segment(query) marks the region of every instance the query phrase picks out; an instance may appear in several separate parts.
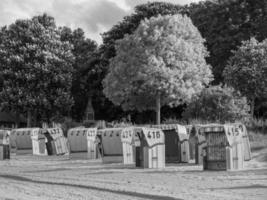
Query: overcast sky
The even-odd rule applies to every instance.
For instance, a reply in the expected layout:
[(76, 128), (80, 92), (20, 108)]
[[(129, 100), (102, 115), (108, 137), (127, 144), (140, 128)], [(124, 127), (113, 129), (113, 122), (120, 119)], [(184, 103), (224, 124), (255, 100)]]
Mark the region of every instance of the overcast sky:
[[(35, 15), (41, 14), (45, 12), (53, 16), (56, 20), (57, 25), (61, 26), (64, 25), (71, 27), (72, 29), (80, 27), (85, 31), (87, 37), (95, 40), (99, 43), (102, 42), (100, 34), (108, 30), (125, 16), (131, 13), (136, 5), (147, 2), (149, 0), (0, 0), (0, 26), (9, 25), (19, 18), (29, 18)], [(198, 1), (200, 0), (160, 0), (162, 1), (174, 3), (182, 5)], [(156, 0), (150, 0), (150, 2), (154, 2)]]

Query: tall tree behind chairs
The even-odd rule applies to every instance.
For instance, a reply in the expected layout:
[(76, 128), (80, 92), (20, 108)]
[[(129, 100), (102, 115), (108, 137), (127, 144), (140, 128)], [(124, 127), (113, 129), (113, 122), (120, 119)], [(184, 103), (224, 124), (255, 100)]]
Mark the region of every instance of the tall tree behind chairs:
[(47, 114), (47, 121), (56, 112), (63, 115), (68, 112), (73, 103), (70, 91), (72, 76), (72, 63), (74, 59), (73, 55), (71, 51), (72, 47), (69, 42), (61, 42), (60, 35), (55, 23), (54, 18), (44, 14), (44, 15), (33, 17), (32, 19), (18, 20), (14, 23), (1, 29), (0, 50), (0, 77), (3, 77), (2, 87), (0, 91), (1, 106), (5, 109), (19, 113), (27, 113), (28, 119), (28, 126), (31, 126), (31, 116), (35, 113)]
[(213, 77), (211, 71), (210, 66), (206, 63), (205, 58), (208, 53), (203, 43), (204, 41), (197, 29), (188, 17), (180, 15), (169, 15), (155, 17), (142, 21), (136, 31), (130, 35), (126, 35), (123, 39), (118, 41), (116, 47), (117, 55), (110, 61), (109, 72), (103, 81), (104, 93), (115, 105), (121, 105), (124, 110), (132, 110), (136, 109), (140, 111), (147, 110), (155, 110), (157, 114), (157, 124), (160, 124), (160, 110), (163, 105), (175, 106), (190, 102), (193, 96), (201, 92), (203, 88), (209, 84)]

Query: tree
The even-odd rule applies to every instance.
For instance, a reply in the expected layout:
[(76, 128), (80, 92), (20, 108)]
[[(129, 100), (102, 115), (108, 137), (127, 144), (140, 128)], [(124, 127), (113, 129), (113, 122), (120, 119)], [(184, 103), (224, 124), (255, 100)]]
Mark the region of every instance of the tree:
[(183, 6), (164, 2), (156, 2), (139, 5), (135, 7), (133, 14), (125, 17), (122, 21), (115, 25), (108, 31), (103, 34), (103, 43), (102, 47), (103, 54), (103, 58), (110, 58), (116, 56), (115, 45), (115, 40), (122, 39), (125, 34), (132, 34), (143, 19), (159, 15), (159, 14), (164, 15), (169, 14), (173, 15), (178, 14), (185, 14), (190, 17), (193, 23), (199, 30), (203, 38), (205, 38), (207, 48), (211, 55), (206, 59), (208, 64), (212, 65), (214, 77), (214, 83), (218, 84), (223, 81), (222, 73), (227, 63), (227, 61), (232, 55), (231, 51), (236, 50), (243, 40), (247, 40), (251, 37), (255, 37), (260, 41), (266, 38), (267, 32), (267, 14), (266, 10), (267, 6), (267, 1), (257, 0), (216, 0), (212, 1), (202, 1)]
[(160, 108), (164, 105), (176, 106), (190, 101), (193, 96), (198, 93), (212, 80), (212, 76), (210, 66), (206, 64), (205, 58), (208, 54), (203, 44), (204, 41), (197, 29), (188, 17), (179, 15), (172, 16), (168, 15), (166, 16), (153, 17), (143, 21), (132, 35), (126, 35), (123, 39), (118, 41), (116, 48), (117, 55), (110, 61), (110, 70), (103, 81), (104, 89), (104, 94), (116, 105), (121, 105), (124, 110), (132, 110), (136, 109), (141, 111), (154, 108), (157, 112), (157, 123), (160, 124)]
[[(109, 59), (114, 57), (116, 54), (115, 45), (116, 41), (123, 38), (125, 34), (132, 34), (136, 29), (139, 26), (140, 22), (146, 18), (149, 18), (153, 16), (173, 14), (177, 14), (180, 7), (182, 6), (164, 2), (148, 2), (148, 3), (137, 5), (134, 9), (134, 13), (128, 16), (125, 16), (122, 21), (113, 26), (110, 30), (102, 34), (103, 42), (99, 49), (100, 58), (101, 74), (100, 78), (104, 79), (108, 71), (109, 63)], [(129, 111), (126, 113), (122, 110), (120, 106), (115, 106), (112, 102), (108, 100), (102, 92), (99, 92), (97, 98), (95, 98), (98, 102), (96, 114), (103, 119), (112, 120), (120, 118), (130, 113), (134, 121), (138, 118), (149, 118), (151, 112), (144, 112), (140, 113), (136, 111)], [(99, 87), (103, 91), (102, 84), (100, 84)]]
[[(145, 4), (137, 5), (134, 9), (134, 13), (128, 16), (125, 16), (122, 21), (113, 26), (110, 30), (102, 34), (103, 42), (99, 49), (100, 57), (100, 65), (102, 70), (101, 75), (102, 81), (105, 77), (108, 71), (109, 59), (114, 57), (116, 54), (115, 45), (116, 41), (123, 38), (125, 34), (132, 34), (136, 29), (139, 26), (140, 22), (146, 18), (149, 18), (153, 16), (172, 14), (177, 14), (177, 12), (182, 6), (164, 2), (149, 2)], [(97, 108), (98, 110), (97, 114), (101, 117), (108, 120), (112, 120), (120, 118), (127, 114), (123, 111), (120, 106), (116, 106), (110, 101), (106, 98), (103, 92), (99, 92), (98, 99), (99, 103)], [(140, 113), (136, 111), (128, 111), (131, 115), (133, 120), (138, 120), (137, 118), (145, 118), (150, 118), (150, 112), (144, 112)], [(100, 87), (103, 91), (102, 85), (101, 83)]]
[(73, 56), (71, 51), (72, 47), (68, 42), (61, 42), (60, 35), (53, 18), (45, 14), (41, 16), (34, 17), (30, 20), (18, 20), (6, 28), (1, 29), (0, 52), (0, 75), (3, 79), (3, 86), (0, 91), (0, 102), (4, 109), (20, 113), (27, 112), (28, 116), (28, 125), (30, 125), (32, 113), (36, 117), (37, 113), (40, 113), (49, 120), (52, 115), (65, 114), (68, 112), (73, 102), (70, 92), (72, 77), (72, 68)]
[(90, 39), (85, 38), (84, 31), (79, 28), (72, 31), (69, 27), (63, 27), (59, 30), (61, 30), (61, 40), (70, 42), (73, 46), (72, 52), (75, 58), (75, 62), (73, 64), (73, 78), (71, 90), (72, 95), (74, 99), (74, 104), (72, 108), (72, 117), (79, 121), (83, 119), (85, 110), (88, 103), (91, 103), (91, 97), (95, 97), (95, 96), (98, 91), (98, 82), (100, 85), (102, 78), (100, 81), (99, 74), (101, 71), (100, 67), (98, 66), (99, 62), (99, 56), (97, 53), (97, 46), (96, 42)]
[(85, 118), (85, 111), (87, 104), (92, 102), (95, 113), (95, 118), (98, 119), (113, 120), (119, 117), (121, 110), (116, 107), (109, 101), (105, 97), (103, 93), (102, 81), (106, 74), (106, 59), (102, 59), (101, 51), (97, 47), (96, 42), (85, 37), (83, 30), (79, 28), (75, 30), (71, 30), (70, 28), (66, 27), (60, 27), (61, 35), (61, 40), (70, 42), (73, 46), (72, 52), (75, 57), (75, 61), (73, 64), (73, 78), (71, 91), (74, 99), (74, 106), (73, 104), (71, 115), (75, 120), (80, 121)]
[(251, 105), (251, 115), (254, 116), (254, 107), (255, 99), (266, 98), (267, 96), (267, 39), (261, 42), (259, 42), (254, 38), (243, 42), (241, 46), (235, 51), (233, 51), (233, 55), (230, 59), (224, 71), (224, 78), (226, 83), (231, 86), (240, 91), (242, 95), (246, 96), (249, 100)]
[(222, 74), (228, 60), (232, 55), (232, 50), (236, 50), (243, 40), (247, 40), (251, 37), (255, 36), (260, 42), (267, 36), (267, 14), (266, 10), (267, 6), (267, 1), (257, 0), (214, 0), (212, 1), (202, 1), (183, 6), (164, 2), (158, 2), (148, 3), (136, 6), (133, 14), (124, 17), (122, 21), (115, 25), (108, 31), (103, 34), (103, 44), (100, 48), (101, 54), (101, 60), (105, 63), (103, 67), (105, 73), (107, 73), (109, 63), (108, 59), (112, 58), (116, 55), (115, 44), (116, 40), (123, 38), (125, 34), (132, 34), (144, 18), (148, 18), (159, 15), (173, 14), (184, 14), (190, 17), (193, 23), (198, 29), (202, 36), (206, 40), (205, 44), (210, 54), (206, 59), (207, 63), (211, 65), (214, 76), (214, 80), (211, 84), (218, 84), (223, 82), (223, 78)]
[(147, 18), (148, 19), (151, 17), (161, 15), (171, 15), (178, 14), (179, 10), (183, 7), (182, 6), (164, 2), (149, 2), (145, 4), (137, 5), (134, 9), (134, 13), (128, 16), (125, 16), (122, 21), (115, 25), (108, 31), (102, 34), (103, 41), (103, 45), (101, 47), (102, 54), (103, 58), (108, 59), (115, 56), (116, 54), (115, 48), (115, 44), (116, 40), (121, 39), (123, 38), (125, 34), (131, 34), (136, 30), (139, 25), (141, 21)]
[(227, 87), (223, 87), (219, 86), (212, 86), (203, 90), (199, 96), (195, 97), (193, 101), (187, 105), (187, 107), (183, 113), (183, 117), (188, 120), (191, 119), (199, 119), (211, 122), (221, 122), (223, 123), (231, 121), (239, 120), (249, 115), (249, 107), (246, 98), (242, 96), (232, 88)]
[(203, 38), (205, 38), (208, 51), (210, 52), (210, 56), (207, 58), (207, 62), (213, 67), (214, 81), (217, 84), (223, 81), (223, 71), (228, 59), (232, 56), (232, 50), (236, 50), (243, 40), (248, 40), (252, 37), (256, 37), (260, 41), (266, 38), (267, 32), (267, 1), (257, 0), (214, 0), (212, 1), (202, 1), (184, 6), (179, 13), (186, 14), (192, 19), (193, 23), (199, 30)]

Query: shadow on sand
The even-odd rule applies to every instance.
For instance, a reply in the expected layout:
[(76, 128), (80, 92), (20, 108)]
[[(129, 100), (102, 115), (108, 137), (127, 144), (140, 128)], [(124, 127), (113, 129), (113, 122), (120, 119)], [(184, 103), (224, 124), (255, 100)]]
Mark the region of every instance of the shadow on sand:
[(267, 186), (266, 185), (256, 184), (252, 184), (254, 185), (244, 186), (239, 186), (231, 187), (215, 188), (208, 188), (211, 190), (229, 190), (244, 189), (267, 189)]
[(140, 198), (158, 200), (183, 200), (181, 199), (175, 198), (173, 197), (156, 195), (139, 193), (137, 192), (126, 191), (114, 190), (106, 188), (98, 188), (100, 187), (82, 185), (66, 183), (51, 182), (47, 181), (35, 180), (29, 178), (13, 175), (4, 174), (0, 174), (0, 178), (10, 179), (11, 180), (27, 182), (32, 183), (43, 184), (54, 185), (63, 186), (74, 187), (82, 189), (97, 190), (97, 191), (114, 193), (114, 194), (130, 196)]

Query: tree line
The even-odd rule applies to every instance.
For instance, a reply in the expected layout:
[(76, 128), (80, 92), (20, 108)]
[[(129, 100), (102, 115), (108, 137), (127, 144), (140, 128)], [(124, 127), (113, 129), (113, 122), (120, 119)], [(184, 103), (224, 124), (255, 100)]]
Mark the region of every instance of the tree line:
[[(232, 0), (224, 1), (216, 0), (201, 2), (183, 6), (162, 2), (147, 3), (136, 6), (133, 13), (125, 17), (108, 31), (102, 34), (103, 42), (99, 47), (94, 40), (86, 38), (82, 29), (71, 30), (67, 27), (57, 27), (54, 18), (45, 14), (26, 20), (17, 20), (12, 24), (1, 28), (0, 35), (0, 93), (1, 109), (27, 114), (29, 121), (50, 120), (58, 120), (65, 116), (71, 117), (78, 121), (84, 119), (84, 111), (88, 103), (88, 99), (92, 99), (96, 119), (115, 120), (126, 116), (130, 114), (133, 121), (141, 123), (155, 121), (154, 112), (160, 100), (161, 114), (163, 118), (174, 117), (196, 117), (206, 116), (205, 113), (213, 113), (204, 107), (210, 105), (209, 100), (214, 102), (215, 109), (227, 110), (227, 116), (231, 115), (230, 119), (239, 117), (240, 113), (248, 113), (247, 104), (252, 107), (251, 113), (255, 116), (266, 116), (266, 61), (267, 15), (267, 2), (259, 0)], [(155, 40), (155, 26), (168, 30), (169, 35), (179, 32), (179, 28), (166, 27), (161, 23), (166, 24), (175, 24), (179, 27), (189, 27), (190, 34), (183, 40), (175, 41), (160, 33), (165, 40), (158, 40), (153, 47), (150, 39), (147, 35), (152, 34)], [(148, 75), (152, 71), (159, 81), (149, 84), (150, 77), (144, 78), (145, 73), (134, 76), (135, 68), (143, 65), (150, 66)], [(180, 74), (170, 66), (183, 66), (187, 69), (183, 76), (184, 84), (174, 82)], [(180, 52), (183, 58), (188, 58), (179, 63), (176, 54), (170, 55), (170, 51)], [(196, 78), (190, 77), (196, 69), (204, 75)], [(181, 45), (188, 46), (196, 51), (187, 52)], [(141, 46), (150, 43), (149, 47), (142, 50)], [(193, 62), (191, 58), (195, 58), (200, 55), (199, 60)], [(199, 45), (191, 45), (190, 38)], [(145, 50), (147, 56), (139, 60)], [(160, 47), (164, 47), (167, 52), (161, 52)], [(116, 81), (128, 76), (128, 80)], [(194, 84), (188, 80), (198, 80)], [(157, 59), (151, 59), (157, 53)], [(152, 88), (163, 88), (157, 91)], [(162, 98), (154, 99), (155, 95)], [(174, 62), (168, 62), (172, 57)], [(215, 87), (207, 88), (209, 84)], [(230, 99), (224, 102), (220, 99)]]

